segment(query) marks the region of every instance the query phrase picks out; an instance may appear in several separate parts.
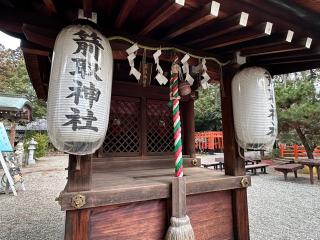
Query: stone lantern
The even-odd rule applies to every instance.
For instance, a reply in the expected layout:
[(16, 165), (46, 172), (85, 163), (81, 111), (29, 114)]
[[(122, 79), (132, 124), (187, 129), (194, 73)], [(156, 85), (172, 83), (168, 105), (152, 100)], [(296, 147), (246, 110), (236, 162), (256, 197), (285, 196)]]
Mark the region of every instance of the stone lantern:
[(29, 148), (28, 146), (29, 154), (28, 161), (28, 165), (32, 165), (35, 164), (34, 154), (35, 148), (36, 150), (36, 145), (38, 144), (34, 139), (33, 137), (29, 143)]

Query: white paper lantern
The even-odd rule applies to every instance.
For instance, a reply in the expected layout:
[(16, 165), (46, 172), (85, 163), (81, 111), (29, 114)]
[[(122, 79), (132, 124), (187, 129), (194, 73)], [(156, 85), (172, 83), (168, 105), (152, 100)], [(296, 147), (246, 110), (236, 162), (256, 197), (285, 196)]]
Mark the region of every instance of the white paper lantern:
[(236, 139), (239, 146), (245, 149), (260, 150), (270, 149), (273, 145), (277, 134), (277, 117), (273, 81), (268, 71), (259, 67), (252, 67), (244, 69), (235, 75), (232, 81), (232, 97), (233, 107), (234, 123), (236, 134)]
[(47, 106), (48, 132), (50, 139), (55, 147), (61, 151), (73, 154), (80, 155), (90, 154), (96, 151), (100, 147), (104, 140), (108, 125), (111, 95), (113, 64), (112, 51), (109, 42), (101, 33), (89, 26), (85, 25), (74, 25), (64, 28), (59, 34), (55, 43), (52, 62)]

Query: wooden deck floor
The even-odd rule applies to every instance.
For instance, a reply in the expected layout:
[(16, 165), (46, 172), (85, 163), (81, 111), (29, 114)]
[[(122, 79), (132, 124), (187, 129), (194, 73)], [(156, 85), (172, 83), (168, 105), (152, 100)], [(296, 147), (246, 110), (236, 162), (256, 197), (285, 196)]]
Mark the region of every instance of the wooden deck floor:
[[(67, 192), (63, 191), (61, 194), (61, 204), (62, 210), (69, 210), (74, 209), (71, 205), (71, 198), (76, 194), (83, 194), (86, 198), (86, 204), (82, 208), (87, 208), (125, 203), (167, 198), (171, 196), (171, 182), (174, 175), (174, 169), (151, 169), (149, 170), (133, 170), (121, 172), (93, 173), (92, 188), (90, 191), (76, 192)], [(218, 191), (238, 188), (241, 187), (240, 182), (243, 176), (227, 176), (220, 172), (216, 172), (211, 170), (198, 167), (184, 168), (187, 185), (187, 195)]]

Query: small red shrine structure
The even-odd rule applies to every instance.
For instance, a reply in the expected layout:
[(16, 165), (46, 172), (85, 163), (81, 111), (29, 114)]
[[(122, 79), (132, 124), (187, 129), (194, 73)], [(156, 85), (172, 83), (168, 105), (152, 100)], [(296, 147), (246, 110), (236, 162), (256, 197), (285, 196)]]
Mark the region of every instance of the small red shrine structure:
[[(111, 42), (114, 62), (112, 95), (109, 128), (103, 145), (95, 154), (83, 156), (70, 155), (68, 171), (68, 182), (58, 198), (62, 210), (66, 212), (65, 239), (115, 239), (120, 240), (163, 239), (168, 228), (170, 215), (171, 181), (174, 173), (172, 129), (172, 114), (168, 106), (169, 96), (169, 84), (160, 86), (155, 79), (155, 66), (150, 65), (153, 61), (152, 55), (158, 48), (164, 50), (159, 60), (165, 75), (169, 77), (170, 67), (176, 57), (181, 58), (188, 52), (191, 57), (188, 63), (193, 66), (198, 65), (201, 58), (207, 59), (207, 72), (211, 80), (220, 83), (224, 142), (225, 173), (215, 175), (212, 171), (198, 167), (200, 163), (195, 157), (194, 114), (194, 102), (201, 83), (196, 75), (191, 94), (181, 99), (182, 140), (186, 180), (187, 210), (197, 240), (230, 239), (249, 240), (249, 230), (247, 191), (251, 178), (245, 175), (245, 163), (240, 157), (235, 137), (231, 89), (231, 81), (237, 71), (246, 66), (258, 66), (266, 68), (272, 75), (305, 70), (320, 67), (319, 2), (311, 0), (213, 0), (126, 0), (122, 1), (84, 0), (63, 1), (57, 0), (34, 0), (26, 1), (0, 0), (0, 30), (20, 39), (27, 69), (38, 97), (47, 100), (53, 46), (57, 35), (62, 28), (72, 24), (78, 17), (79, 8), (84, 9), (84, 17), (92, 17), (95, 12), (98, 18), (97, 27)], [(130, 68), (128, 64), (126, 51), (134, 42), (149, 47), (145, 50), (138, 50), (136, 60), (141, 66), (136, 66), (143, 74), (139, 81), (129, 75)]]

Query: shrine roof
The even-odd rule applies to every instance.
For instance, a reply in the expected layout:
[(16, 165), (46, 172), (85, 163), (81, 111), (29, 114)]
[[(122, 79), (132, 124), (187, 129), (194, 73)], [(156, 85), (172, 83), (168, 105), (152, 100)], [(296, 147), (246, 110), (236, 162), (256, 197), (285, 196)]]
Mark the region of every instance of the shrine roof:
[[(258, 65), (266, 68), (273, 74), (279, 74), (305, 70), (320, 67), (320, 1), (310, 0), (207, 0), (127, 0), (123, 1), (115, 0), (74, 0), (70, 1), (54, 0), (32, 0), (28, 1), (0, 0), (0, 30), (21, 39), (21, 45), (32, 82), (39, 98), (46, 99), (48, 88), (52, 52), (56, 36), (62, 28), (71, 24), (77, 19), (79, 8), (83, 9), (85, 16), (89, 17), (93, 12), (97, 13), (97, 24), (101, 32), (108, 37), (116, 35), (126, 37), (135, 42), (153, 47), (168, 46), (181, 49), (189, 53), (205, 57), (213, 57), (222, 62), (234, 61), (236, 53), (241, 57), (245, 57), (247, 66)], [(114, 60), (126, 60), (127, 55), (125, 51), (131, 45), (119, 39), (111, 42)], [(209, 75), (218, 77), (221, 69), (218, 63), (208, 61)], [(164, 61), (172, 61), (172, 54), (162, 55)], [(147, 56), (152, 58), (152, 52), (148, 51)], [(143, 49), (137, 55), (143, 56)]]
[(0, 96), (0, 110), (10, 110), (17, 111), (21, 110), (24, 106), (29, 106), (31, 109), (31, 102), (27, 99), (24, 97), (18, 97), (4, 96)]

